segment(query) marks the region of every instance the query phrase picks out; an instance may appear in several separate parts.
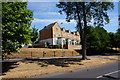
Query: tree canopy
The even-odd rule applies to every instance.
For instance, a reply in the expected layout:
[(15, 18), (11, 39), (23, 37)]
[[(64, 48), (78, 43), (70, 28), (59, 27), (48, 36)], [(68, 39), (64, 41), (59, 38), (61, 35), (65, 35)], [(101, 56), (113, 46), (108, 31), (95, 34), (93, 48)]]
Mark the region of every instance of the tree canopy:
[[(74, 0), (70, 2), (65, 1), (67, 0), (62, 0), (65, 2), (59, 2), (57, 5), (57, 7), (61, 9), (59, 12), (62, 14), (64, 12), (66, 15), (66, 19), (69, 23), (72, 19), (76, 20), (78, 28), (80, 29), (80, 35), (82, 47), (82, 58), (84, 59), (88, 58), (86, 56), (86, 38), (87, 26), (90, 26), (93, 21), (95, 27), (96, 26), (103, 26), (105, 24), (109, 23), (109, 17), (107, 13), (107, 11), (112, 9), (114, 8), (114, 4), (111, 2), (75, 2), (75, 0)], [(82, 32), (82, 28), (84, 30), (84, 31), (83, 30)], [(84, 32), (84, 34), (83, 36), (83, 32)]]
[(33, 21), (33, 11), (32, 11), (28, 9), (27, 8), (27, 2), (3, 2), (2, 5), (2, 47), (3, 53), (7, 53), (10, 54), (12, 52), (18, 51), (22, 44), (26, 44), (30, 42), (29, 41), (31, 40), (31, 34), (32, 30), (30, 28), (32, 20), (31, 22), (32, 19)]

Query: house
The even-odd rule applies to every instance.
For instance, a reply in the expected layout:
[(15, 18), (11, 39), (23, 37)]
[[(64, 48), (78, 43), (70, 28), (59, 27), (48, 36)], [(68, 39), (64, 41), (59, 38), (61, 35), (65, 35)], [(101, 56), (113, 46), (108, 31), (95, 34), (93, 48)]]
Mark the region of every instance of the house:
[(66, 41), (67, 39), (68, 45), (76, 45), (80, 44), (80, 36), (79, 32), (75, 31), (76, 32), (72, 32), (69, 30), (64, 29), (66, 28), (60, 28), (59, 24), (56, 22), (55, 23), (49, 24), (49, 25), (44, 27), (43, 29), (39, 31), (40, 35), (40, 39), (39, 37), (40, 41), (40, 43), (48, 43), (50, 45), (62, 44), (62, 45), (66, 44)]

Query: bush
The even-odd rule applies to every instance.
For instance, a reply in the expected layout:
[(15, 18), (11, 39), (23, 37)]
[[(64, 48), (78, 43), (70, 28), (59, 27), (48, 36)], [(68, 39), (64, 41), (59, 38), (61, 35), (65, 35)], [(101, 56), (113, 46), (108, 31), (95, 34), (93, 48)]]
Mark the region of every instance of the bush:
[(54, 45), (50, 46), (52, 45), (47, 46), (47, 48), (49, 48), (56, 49), (54, 48), (58, 49), (61, 49), (61, 47), (62, 49), (61, 44), (58, 44)]
[(52, 47), (54, 48), (60, 48), (58, 49), (62, 48), (60, 44), (57, 44)]
[(29, 45), (28, 48), (33, 48), (33, 46), (31, 45)]

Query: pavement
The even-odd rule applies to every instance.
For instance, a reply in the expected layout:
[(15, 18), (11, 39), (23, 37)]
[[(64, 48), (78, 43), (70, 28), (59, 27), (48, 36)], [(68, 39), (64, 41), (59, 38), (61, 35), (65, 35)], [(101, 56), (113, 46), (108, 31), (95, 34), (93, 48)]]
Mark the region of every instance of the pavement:
[[(18, 62), (18, 61), (26, 61), (26, 60), (50, 60), (50, 59), (69, 59), (69, 58), (82, 58), (82, 56), (70, 56), (70, 57), (41, 57), (41, 58), (23, 58), (23, 59), (18, 59), (16, 58), (16, 59), (6, 59), (2, 61), (2, 62)], [(88, 57), (100, 57), (100, 55), (96, 55), (96, 56), (88, 56)], [(1, 62), (1, 61), (0, 62)]]

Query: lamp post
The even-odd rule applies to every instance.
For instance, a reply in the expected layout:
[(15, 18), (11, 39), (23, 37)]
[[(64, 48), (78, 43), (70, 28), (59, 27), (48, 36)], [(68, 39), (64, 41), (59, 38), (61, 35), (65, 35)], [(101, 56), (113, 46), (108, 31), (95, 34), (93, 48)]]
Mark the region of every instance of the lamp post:
[[(63, 42), (63, 35), (61, 30), (61, 37), (62, 49), (62, 57), (64, 57), (63, 46), (64, 45)], [(63, 24), (62, 21), (61, 24)]]

